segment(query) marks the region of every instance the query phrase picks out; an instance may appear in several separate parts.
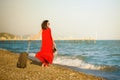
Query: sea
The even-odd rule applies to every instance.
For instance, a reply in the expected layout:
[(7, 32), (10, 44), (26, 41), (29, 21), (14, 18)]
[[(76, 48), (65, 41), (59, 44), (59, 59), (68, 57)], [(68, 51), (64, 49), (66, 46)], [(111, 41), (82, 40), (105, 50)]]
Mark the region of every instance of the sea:
[[(55, 40), (56, 45), (57, 49), (57, 53), (56, 51), (53, 63), (56, 64), (60, 65), (73, 69), (77, 71), (84, 72), (88, 74), (93, 74), (93, 75), (102, 77), (108, 80), (120, 80), (120, 40), (96, 40), (96, 42), (92, 41), (73, 40), (72, 40)], [(28, 52), (30, 57), (34, 57), (37, 52), (40, 51), (41, 45), (41, 40), (30, 41), (24, 40), (20, 40), (22, 41), (0, 41), (0, 49), (4, 50), (8, 50), (13, 52), (17, 52), (15, 53), (18, 54), (22, 52)]]

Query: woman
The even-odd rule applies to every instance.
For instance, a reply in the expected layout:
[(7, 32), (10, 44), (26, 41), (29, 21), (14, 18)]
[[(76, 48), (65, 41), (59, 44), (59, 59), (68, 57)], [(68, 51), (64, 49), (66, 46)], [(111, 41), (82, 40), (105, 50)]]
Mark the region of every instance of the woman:
[[(42, 44), (41, 42), (42, 46), (41, 44), (41, 50), (40, 51), (36, 53), (35, 57), (39, 59), (42, 63), (42, 68), (44, 66), (45, 67), (49, 65), (50, 64), (52, 64), (54, 56), (53, 52), (54, 48), (54, 43), (51, 33), (50, 24), (48, 20), (44, 20), (42, 24), (41, 25), (42, 29), (41, 33), (42, 31)], [(40, 35), (40, 32), (39, 33)]]

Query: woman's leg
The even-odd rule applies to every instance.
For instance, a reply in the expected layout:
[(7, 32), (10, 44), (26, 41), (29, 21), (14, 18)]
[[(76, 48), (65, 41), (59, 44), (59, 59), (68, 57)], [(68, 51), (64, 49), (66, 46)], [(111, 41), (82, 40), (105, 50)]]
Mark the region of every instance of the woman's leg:
[(42, 67), (48, 67), (50, 65), (47, 63), (42, 63)]
[(48, 67), (49, 66), (49, 62), (45, 60), (42, 62), (42, 67)]

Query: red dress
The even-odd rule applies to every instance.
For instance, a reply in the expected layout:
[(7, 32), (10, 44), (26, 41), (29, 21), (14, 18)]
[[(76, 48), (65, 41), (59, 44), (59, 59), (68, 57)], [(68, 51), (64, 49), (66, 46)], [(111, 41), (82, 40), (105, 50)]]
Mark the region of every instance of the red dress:
[(46, 28), (48, 29), (42, 30), (42, 41), (41, 50), (40, 51), (36, 53), (35, 57), (39, 59), (42, 63), (48, 63), (52, 64), (53, 60), (53, 56), (54, 58), (53, 53), (53, 49), (52, 51), (53, 47), (53, 41), (51, 33), (51, 29), (50, 28)]

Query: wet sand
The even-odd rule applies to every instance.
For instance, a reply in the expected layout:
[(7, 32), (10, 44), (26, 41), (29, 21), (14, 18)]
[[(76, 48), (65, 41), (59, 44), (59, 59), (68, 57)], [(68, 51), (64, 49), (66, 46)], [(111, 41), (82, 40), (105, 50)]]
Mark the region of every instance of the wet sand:
[(51, 65), (48, 67), (41, 67), (39, 62), (33, 61), (29, 59), (28, 58), (27, 67), (23, 69), (19, 68), (16, 67), (17, 62), (19, 55), (20, 54), (16, 54), (16, 53), (5, 50), (0, 50), (0, 80), (106, 80), (100, 77), (96, 77), (96, 76), (84, 73), (75, 71), (69, 68), (64, 67), (59, 65), (54, 65), (56, 64)]

